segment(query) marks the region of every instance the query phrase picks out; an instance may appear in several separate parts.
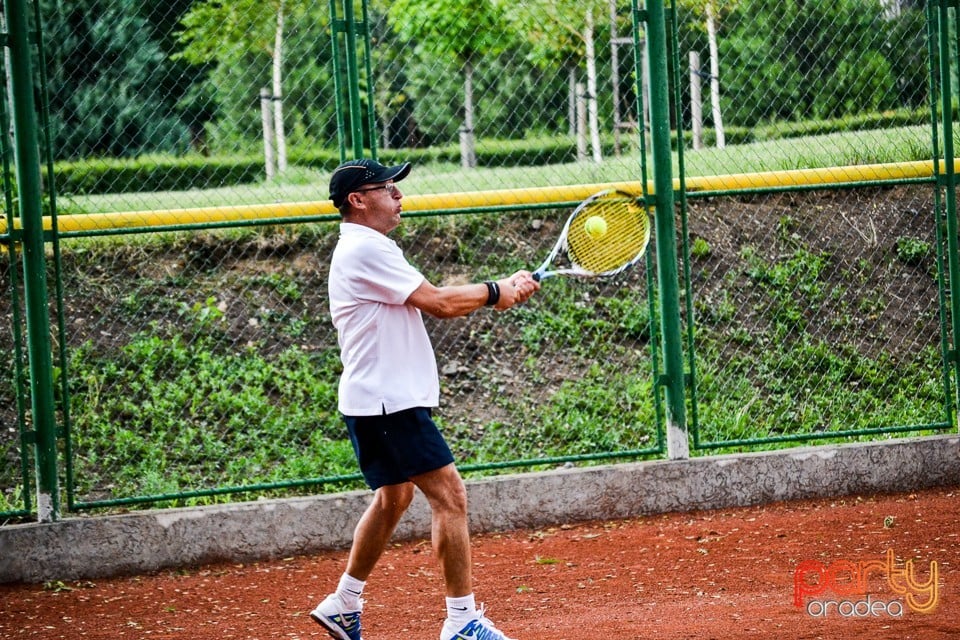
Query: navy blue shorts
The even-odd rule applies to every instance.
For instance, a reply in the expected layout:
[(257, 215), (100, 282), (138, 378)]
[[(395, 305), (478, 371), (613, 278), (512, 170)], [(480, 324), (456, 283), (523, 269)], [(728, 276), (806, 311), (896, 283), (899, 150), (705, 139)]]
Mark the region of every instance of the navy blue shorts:
[(362, 473), (369, 487), (375, 491), (379, 487), (407, 482), (412, 477), (444, 467), (454, 461), (453, 455), (438, 428), (431, 418), (431, 409), (418, 407), (390, 414), (370, 416), (343, 416)]

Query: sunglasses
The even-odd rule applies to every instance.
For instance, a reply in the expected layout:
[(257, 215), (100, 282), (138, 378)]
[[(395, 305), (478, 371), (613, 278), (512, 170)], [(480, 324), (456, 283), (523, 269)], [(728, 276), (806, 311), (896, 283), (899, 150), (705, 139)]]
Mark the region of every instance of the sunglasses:
[(366, 189), (359, 189), (354, 192), (357, 193), (362, 193), (375, 191), (380, 190), (386, 190), (390, 196), (394, 196), (400, 193), (399, 187), (392, 183), (386, 183), (386, 184), (379, 186)]

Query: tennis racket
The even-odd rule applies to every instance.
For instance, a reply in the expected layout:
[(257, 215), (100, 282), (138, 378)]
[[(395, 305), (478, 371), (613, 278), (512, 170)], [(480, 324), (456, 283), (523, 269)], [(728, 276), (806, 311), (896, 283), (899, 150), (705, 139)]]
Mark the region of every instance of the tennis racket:
[[(645, 207), (637, 196), (620, 190), (606, 190), (591, 196), (578, 205), (567, 220), (555, 246), (547, 258), (533, 274), (534, 279), (540, 281), (554, 276), (565, 275), (580, 277), (608, 277), (622, 272), (638, 261), (644, 254), (649, 242), (651, 229), (650, 218)], [(569, 266), (548, 270), (562, 253), (566, 254)]]

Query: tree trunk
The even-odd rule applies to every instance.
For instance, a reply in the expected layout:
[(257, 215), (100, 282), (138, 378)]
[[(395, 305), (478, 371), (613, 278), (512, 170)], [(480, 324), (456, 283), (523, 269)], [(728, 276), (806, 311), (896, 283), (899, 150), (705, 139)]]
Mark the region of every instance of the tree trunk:
[(282, 0), (278, 5), (277, 18), (277, 23), (272, 65), (273, 87), (273, 102), (274, 130), (276, 138), (277, 156), (277, 169), (280, 176), (287, 172), (287, 157), (283, 116), (282, 85), (282, 52), (284, 17), (284, 4)]
[(610, 59), (613, 117), (614, 151), (616, 157), (621, 155), (621, 130), (622, 126), (620, 89), (619, 48), (621, 41), (617, 28), (617, 0), (610, 0), (608, 5), (610, 28)]
[(690, 107), (692, 131), (692, 146), (693, 150), (698, 150), (702, 148), (702, 130), (703, 126), (702, 115), (702, 109), (700, 57), (698, 51), (689, 51), (689, 57)]
[(587, 80), (587, 105), (593, 161), (599, 165), (602, 161), (602, 151), (600, 141), (599, 124), (597, 100), (597, 80), (596, 57), (594, 38), (594, 24), (592, 10), (587, 10), (586, 15), (585, 44), (586, 48)]
[(717, 148), (725, 148), (725, 137), (720, 104), (719, 64), (716, 25), (713, 4), (709, 1), (706, 6), (706, 17), (710, 55), (711, 83), (711, 101)]
[(576, 83), (576, 141), (577, 161), (580, 162), (587, 160), (587, 98), (585, 94), (583, 83)]
[(260, 92), (261, 120), (264, 149), (265, 175), (268, 181), (272, 180), (275, 176), (275, 165), (276, 163), (274, 150), (275, 142), (275, 137), (270, 115), (271, 109), (271, 93), (268, 87), (263, 87)]
[(464, 66), (464, 124), (460, 132), (461, 164), (462, 168), (475, 168), (477, 165), (475, 148), (474, 127), (473, 84), (473, 67), (471, 62), (467, 62)]

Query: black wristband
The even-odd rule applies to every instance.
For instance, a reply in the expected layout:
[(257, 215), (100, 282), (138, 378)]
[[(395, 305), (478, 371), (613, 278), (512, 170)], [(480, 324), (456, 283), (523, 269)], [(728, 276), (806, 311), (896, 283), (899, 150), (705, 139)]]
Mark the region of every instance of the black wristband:
[(486, 302), (486, 306), (491, 306), (496, 305), (500, 298), (500, 288), (496, 281), (486, 281), (485, 284), (488, 290), (488, 297)]

